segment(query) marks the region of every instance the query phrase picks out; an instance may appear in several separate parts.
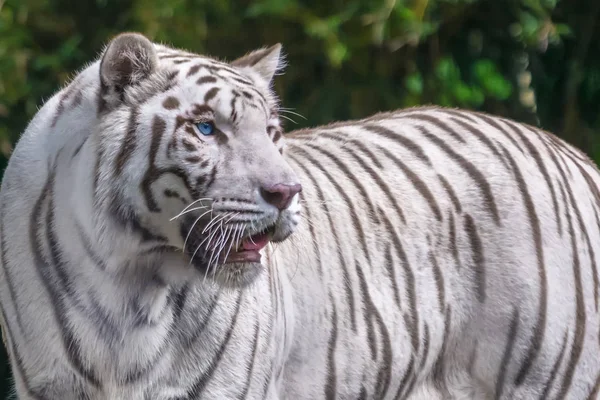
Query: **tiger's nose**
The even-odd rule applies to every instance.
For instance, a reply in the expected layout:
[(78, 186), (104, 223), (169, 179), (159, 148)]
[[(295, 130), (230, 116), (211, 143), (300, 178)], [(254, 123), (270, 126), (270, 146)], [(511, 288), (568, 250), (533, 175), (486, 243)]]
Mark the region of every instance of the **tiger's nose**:
[(286, 184), (277, 184), (269, 186), (263, 186), (261, 189), (261, 195), (266, 202), (276, 207), (280, 210), (288, 208), (292, 200), (295, 195), (302, 191), (302, 186), (298, 183), (290, 185)]

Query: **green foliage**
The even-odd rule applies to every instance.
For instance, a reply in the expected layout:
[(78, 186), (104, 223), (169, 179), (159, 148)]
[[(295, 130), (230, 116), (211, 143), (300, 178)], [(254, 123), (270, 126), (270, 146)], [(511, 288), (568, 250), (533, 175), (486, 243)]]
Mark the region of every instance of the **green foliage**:
[(0, 169), (4, 167), (13, 144), (42, 103), (98, 54), (113, 35), (126, 30), (140, 31), (155, 40), (225, 59), (232, 59), (255, 48), (281, 42), (289, 63), (286, 74), (277, 78), (276, 87), (284, 105), (307, 117), (288, 124), (288, 129), (365, 116), (380, 111), (423, 104), (436, 104), (481, 110), (538, 125), (555, 132), (600, 161), (600, 68), (600, 1), (573, 0), (169, 0), (0, 0), (0, 154)]

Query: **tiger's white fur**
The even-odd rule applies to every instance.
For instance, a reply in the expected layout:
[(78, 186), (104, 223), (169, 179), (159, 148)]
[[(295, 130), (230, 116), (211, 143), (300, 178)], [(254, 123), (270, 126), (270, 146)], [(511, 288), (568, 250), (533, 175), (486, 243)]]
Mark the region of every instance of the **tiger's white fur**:
[[(600, 320), (598, 316), (598, 260), (600, 237), (598, 170), (582, 153), (547, 133), (500, 118), (457, 110), (418, 108), (288, 134), (284, 146), (270, 83), (279, 63), (279, 47), (259, 50), (229, 64), (172, 49), (132, 34), (117, 37), (102, 55), (40, 109), (17, 144), (5, 173), (0, 194), (1, 297), (2, 321), (19, 399), (449, 399), (597, 399), (600, 388)], [(263, 263), (223, 264), (220, 254), (241, 236), (269, 228), (274, 242), (263, 251)], [(260, 195), (261, 184), (300, 181), (304, 190), (281, 212)], [(220, 134), (213, 139), (201, 137), (188, 121), (207, 111), (214, 117)], [(211, 218), (191, 227), (187, 216), (199, 217), (209, 207)], [(201, 247), (207, 235), (217, 241), (215, 247)]]

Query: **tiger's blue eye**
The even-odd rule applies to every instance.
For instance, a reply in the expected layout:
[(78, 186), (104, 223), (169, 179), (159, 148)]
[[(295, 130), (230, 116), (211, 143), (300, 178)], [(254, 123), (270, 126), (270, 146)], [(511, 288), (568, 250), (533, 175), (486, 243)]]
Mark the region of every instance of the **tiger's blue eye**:
[(201, 134), (207, 136), (212, 135), (214, 132), (215, 128), (213, 123), (209, 122), (203, 122), (196, 124), (196, 126)]

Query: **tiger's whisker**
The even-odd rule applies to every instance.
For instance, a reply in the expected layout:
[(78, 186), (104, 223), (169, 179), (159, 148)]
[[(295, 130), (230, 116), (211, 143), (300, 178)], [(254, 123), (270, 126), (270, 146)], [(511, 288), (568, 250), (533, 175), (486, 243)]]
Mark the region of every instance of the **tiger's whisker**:
[(195, 207), (185, 211), (180, 212), (179, 214), (171, 218), (170, 221), (171, 222), (176, 219), (186, 214), (197, 210), (204, 209), (207, 207), (205, 206), (201, 206), (199, 207)]
[(177, 218), (183, 213), (186, 211), (195, 204), (201, 201), (208, 200), (213, 200), (210, 198), (201, 198), (192, 202), (185, 207), (179, 214), (172, 218), (174, 219)]
[(280, 117), (285, 119), (295, 124), (297, 124), (297, 122), (290, 118), (284, 115), (279, 115)]
[(281, 108), (280, 107), (279, 112), (283, 113), (287, 113), (290, 114), (295, 115), (304, 119), (305, 120), (307, 120), (307, 118), (300, 114), (296, 112), (292, 111), (288, 109)]
[(183, 249), (185, 250), (187, 244), (188, 238), (189, 240), (190, 235), (198, 221), (200, 221), (201, 218), (209, 212), (210, 211), (206, 211), (206, 212), (199, 216), (192, 225), (188, 232), (188, 233), (184, 242)]

